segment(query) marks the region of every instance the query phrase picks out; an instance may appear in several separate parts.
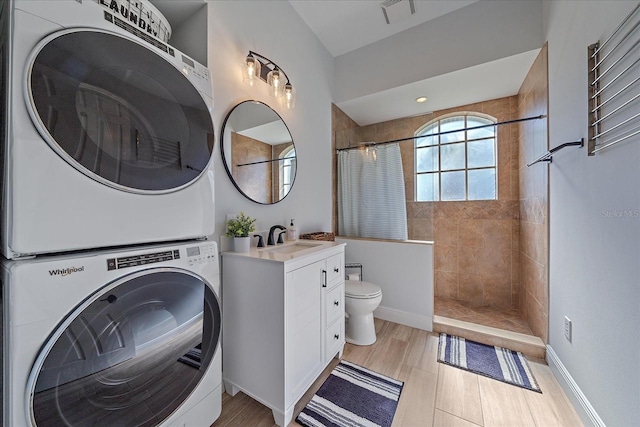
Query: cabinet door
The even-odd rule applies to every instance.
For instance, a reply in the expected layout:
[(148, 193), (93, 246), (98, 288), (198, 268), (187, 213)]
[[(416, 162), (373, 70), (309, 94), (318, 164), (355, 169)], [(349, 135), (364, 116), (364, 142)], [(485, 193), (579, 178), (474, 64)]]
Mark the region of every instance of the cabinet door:
[(286, 404), (291, 403), (293, 399), (297, 399), (308, 387), (322, 370), (323, 366), (322, 341), (323, 330), (322, 319), (322, 277), (326, 262), (320, 261), (287, 273), (285, 304), (286, 309), (285, 322), (285, 388)]

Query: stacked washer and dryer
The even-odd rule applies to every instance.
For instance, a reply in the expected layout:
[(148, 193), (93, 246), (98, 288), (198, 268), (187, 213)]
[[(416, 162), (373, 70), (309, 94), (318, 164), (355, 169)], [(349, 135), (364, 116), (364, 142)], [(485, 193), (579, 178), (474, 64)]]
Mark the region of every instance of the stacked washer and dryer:
[(3, 426), (210, 425), (221, 411), (221, 309), (219, 299), (219, 270), (216, 244), (205, 239), (214, 232), (213, 174), (209, 169), (214, 143), (212, 86), (208, 69), (166, 43), (171, 30), (163, 16), (146, 0), (7, 0), (0, 5), (0, 35), (2, 115), (2, 229), (2, 377)]

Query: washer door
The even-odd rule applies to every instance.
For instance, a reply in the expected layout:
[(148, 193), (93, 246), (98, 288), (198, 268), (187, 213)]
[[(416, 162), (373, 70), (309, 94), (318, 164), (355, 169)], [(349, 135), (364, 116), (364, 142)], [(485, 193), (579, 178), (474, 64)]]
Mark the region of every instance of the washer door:
[(56, 329), (42, 349), (31, 372), (28, 389), (32, 421), (36, 425), (98, 426), (131, 425), (157, 425), (174, 412), (188, 397), (203, 377), (218, 347), (221, 328), (221, 313), (218, 299), (204, 279), (185, 270), (170, 268), (156, 268), (131, 274), (101, 289), (74, 310)]
[(174, 191), (188, 185), (198, 178), (207, 167), (213, 151), (213, 126), (210, 112), (200, 93), (180, 70), (159, 55), (135, 41), (116, 34), (94, 30), (67, 30), (53, 34), (42, 41), (32, 54), (27, 77), (27, 105), (34, 123), (45, 140), (63, 159), (86, 175), (102, 183), (122, 190), (139, 193), (150, 193)]

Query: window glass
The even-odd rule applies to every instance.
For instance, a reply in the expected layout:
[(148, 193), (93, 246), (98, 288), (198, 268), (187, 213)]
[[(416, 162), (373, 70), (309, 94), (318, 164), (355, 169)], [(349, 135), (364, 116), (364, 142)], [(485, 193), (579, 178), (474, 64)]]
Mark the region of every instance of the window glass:
[(434, 147), (425, 147), (417, 150), (417, 172), (432, 172), (438, 170), (438, 146)]
[(439, 200), (439, 175), (436, 173), (432, 174), (421, 174), (416, 176), (417, 185), (418, 201), (434, 201)]
[[(478, 129), (467, 130), (467, 140), (486, 138), (492, 138), (495, 134), (495, 126), (491, 126)], [(467, 116), (467, 127), (470, 128), (492, 124), (495, 123), (490, 120), (484, 118), (471, 116)]]
[(467, 145), (468, 149), (468, 167), (473, 168), (495, 166), (495, 139), (485, 139), (483, 140), (470, 141)]
[[(455, 117), (440, 120), (440, 132), (448, 132), (456, 130), (465, 128), (464, 116), (461, 121), (459, 117)], [(459, 132), (447, 133), (440, 135), (440, 142), (441, 144), (460, 141), (464, 141), (465, 137), (465, 133), (464, 130)]]
[(446, 201), (465, 200), (465, 171), (459, 171), (457, 172), (444, 172), (441, 174), (442, 184), (442, 190), (441, 200)]
[[(440, 118), (426, 126), (416, 134), (415, 145), (415, 196), (417, 201), (492, 200), (497, 198), (496, 137), (495, 120), (470, 114), (458, 114)], [(493, 125), (473, 130), (463, 130), (469, 127), (489, 125)], [(442, 134), (449, 131), (455, 132)]]
[(423, 137), (416, 139), (416, 146), (419, 147), (435, 145), (439, 144), (437, 136), (427, 136), (438, 132), (438, 124), (430, 126), (422, 132)]
[(469, 191), (468, 198), (471, 200), (489, 200), (496, 199), (495, 173), (495, 169), (491, 168), (492, 169), (487, 169), (469, 170), (468, 173)]
[(465, 143), (457, 143), (455, 144), (441, 145), (441, 164), (442, 162), (441, 170), (446, 170), (465, 169)]

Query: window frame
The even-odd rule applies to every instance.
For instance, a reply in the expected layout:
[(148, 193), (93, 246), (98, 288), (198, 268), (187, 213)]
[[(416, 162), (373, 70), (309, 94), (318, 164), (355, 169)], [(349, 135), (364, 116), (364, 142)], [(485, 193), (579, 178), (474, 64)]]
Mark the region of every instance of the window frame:
[[(293, 163), (295, 160), (295, 146), (292, 144), (279, 154), (279, 177), (278, 190), (280, 198), (281, 199), (288, 194), (293, 184), (294, 177), (293, 176)], [(289, 155), (293, 152), (293, 156)], [(284, 191), (286, 187), (288, 191)]]
[[(489, 115), (470, 111), (460, 111), (436, 117), (422, 126), (415, 132), (414, 147), (414, 202), (467, 201), (498, 200), (498, 134), (497, 129), (493, 131), (493, 136), (468, 139), (468, 118), (497, 123), (497, 119)], [(493, 170), (495, 191), (493, 198), (483, 199), (469, 199), (469, 172), (478, 170)], [(469, 167), (469, 142), (484, 141), (493, 139), (493, 166)], [(464, 172), (464, 198), (452, 200), (442, 200), (442, 173)], [(442, 169), (442, 147), (454, 145), (464, 143), (464, 168)], [(422, 175), (433, 175), (437, 174), (438, 179), (437, 194), (434, 190), (434, 200), (420, 200), (418, 190), (418, 177)], [(454, 118), (463, 118), (463, 126), (460, 130), (453, 128), (451, 133), (464, 132), (464, 137), (459, 140), (442, 143), (440, 132), (443, 121)], [(433, 171), (418, 172), (418, 150), (437, 147), (437, 166)], [(419, 146), (420, 138), (437, 138), (437, 144)], [(436, 135), (424, 134), (427, 130), (434, 127), (435, 124), (437, 129)]]

